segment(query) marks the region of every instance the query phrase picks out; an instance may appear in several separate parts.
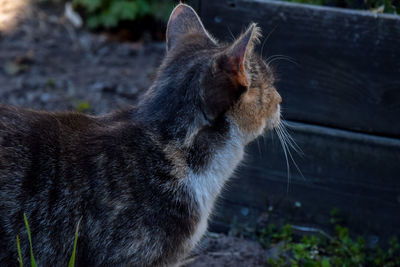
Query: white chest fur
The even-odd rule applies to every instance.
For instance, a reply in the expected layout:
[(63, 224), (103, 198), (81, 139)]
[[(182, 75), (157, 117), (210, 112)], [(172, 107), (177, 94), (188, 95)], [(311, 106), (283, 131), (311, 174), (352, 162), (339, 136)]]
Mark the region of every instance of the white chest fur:
[(205, 232), (207, 228), (207, 221), (213, 207), (214, 203), (224, 184), (233, 173), (234, 170), (243, 158), (244, 152), (244, 144), (242, 135), (238, 128), (232, 124), (229, 135), (223, 147), (216, 150), (207, 168), (201, 173), (194, 173), (193, 171), (189, 171), (188, 175), (185, 179), (185, 185), (189, 191), (191, 191), (193, 196), (193, 200), (197, 203), (200, 209), (200, 221), (197, 226), (196, 230), (189, 243), (189, 246), (194, 247)]

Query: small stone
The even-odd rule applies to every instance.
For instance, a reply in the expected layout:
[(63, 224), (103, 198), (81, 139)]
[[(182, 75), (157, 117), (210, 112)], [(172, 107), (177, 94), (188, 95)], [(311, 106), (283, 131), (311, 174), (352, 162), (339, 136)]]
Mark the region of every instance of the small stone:
[(64, 14), (65, 16), (72, 25), (76, 28), (81, 28), (83, 24), (83, 21), (79, 14), (75, 11), (74, 11), (70, 2), (66, 2), (68, 3), (65, 3), (65, 7)]
[(41, 93), (40, 100), (43, 102), (47, 102), (50, 98), (50, 94), (48, 93), (43, 93), (42, 95)]
[(221, 23), (222, 22), (222, 18), (218, 16), (217, 15), (214, 19), (215, 22), (217, 23)]
[(243, 208), (241, 209), (241, 213), (243, 216), (247, 216), (249, 213), (249, 209), (247, 208)]

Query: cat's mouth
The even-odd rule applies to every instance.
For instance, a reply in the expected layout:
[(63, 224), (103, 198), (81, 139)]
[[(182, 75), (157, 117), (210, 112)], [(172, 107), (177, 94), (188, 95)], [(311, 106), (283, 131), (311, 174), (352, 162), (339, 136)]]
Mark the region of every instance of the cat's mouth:
[(280, 106), (278, 105), (276, 112), (271, 116), (266, 119), (257, 131), (252, 132), (249, 136), (248, 142), (249, 142), (264, 134), (268, 131), (275, 130), (273, 129), (279, 128), (280, 123), (281, 121)]

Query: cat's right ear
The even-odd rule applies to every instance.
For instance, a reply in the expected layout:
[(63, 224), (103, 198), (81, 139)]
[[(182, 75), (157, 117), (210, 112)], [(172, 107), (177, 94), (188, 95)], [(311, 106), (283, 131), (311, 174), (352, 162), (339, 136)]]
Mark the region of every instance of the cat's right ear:
[(189, 6), (184, 4), (180, 4), (175, 7), (170, 16), (167, 27), (166, 35), (167, 51), (169, 51), (175, 46), (179, 43), (180, 39), (185, 35), (189, 33), (195, 33), (203, 35), (207, 38), (214, 42), (212, 38), (205, 29), (199, 17), (195, 11)]
[(225, 74), (226, 72), (236, 84), (246, 87), (249, 85), (249, 80), (248, 74), (246, 68), (247, 62), (250, 56), (253, 52), (254, 47), (255, 43), (259, 42), (259, 38), (261, 34), (258, 26), (253, 22), (248, 28), (231, 46), (226, 49), (223, 54), (218, 60), (218, 65), (220, 69), (224, 70)]
[(242, 35), (221, 54), (217, 57), (213, 63), (212, 69), (209, 75), (205, 76), (203, 82), (203, 87), (205, 88), (203, 97), (207, 105), (206, 114), (208, 119), (213, 119), (217, 117), (222, 113), (226, 111), (239, 99), (241, 95), (247, 91), (251, 78), (247, 69), (248, 61), (253, 51), (255, 42), (257, 42), (260, 35), (260, 29), (253, 23)]

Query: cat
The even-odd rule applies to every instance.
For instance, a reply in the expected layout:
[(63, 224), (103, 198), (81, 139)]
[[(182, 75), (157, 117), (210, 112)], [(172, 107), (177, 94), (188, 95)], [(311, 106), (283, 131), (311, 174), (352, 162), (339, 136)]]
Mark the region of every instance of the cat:
[(73, 249), (74, 232), (81, 217), (77, 247), (76, 266), (175, 266), (195, 247), (207, 229), (207, 222), (215, 201), (223, 186), (244, 156), (244, 147), (258, 136), (280, 124), (280, 104), (282, 100), (275, 88), (273, 71), (253, 49), (260, 36), (260, 28), (254, 23), (231, 44), (220, 43), (207, 32), (195, 11), (189, 5), (179, 4), (171, 13), (166, 32), (166, 54), (153, 84), (135, 106), (100, 116), (93, 116), (76, 113), (52, 113), (7, 106), (0, 106), (0, 266), (14, 266), (18, 264), (16, 236), (20, 238), (22, 254), (25, 264), (29, 262), (29, 244), (23, 219), (26, 212), (32, 235), (33, 250), (38, 266), (66, 266)]

